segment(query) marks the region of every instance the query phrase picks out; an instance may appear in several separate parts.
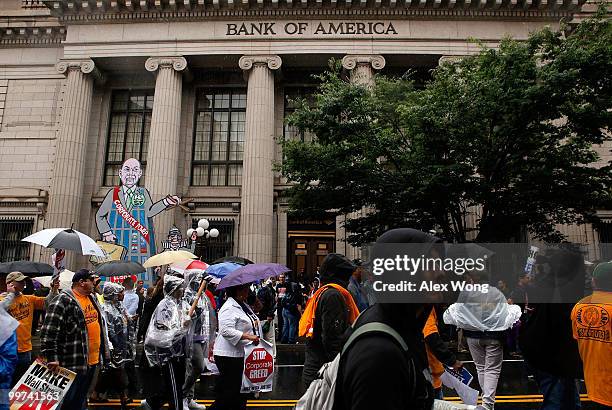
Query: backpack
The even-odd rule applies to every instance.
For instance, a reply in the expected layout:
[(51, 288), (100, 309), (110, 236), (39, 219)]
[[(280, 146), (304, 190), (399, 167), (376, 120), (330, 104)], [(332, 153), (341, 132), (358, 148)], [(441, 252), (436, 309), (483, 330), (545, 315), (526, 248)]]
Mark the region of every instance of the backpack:
[(330, 362), (324, 364), (319, 371), (317, 379), (313, 380), (307, 390), (297, 403), (295, 409), (298, 410), (332, 410), (334, 406), (334, 401), (338, 372), (341, 358), (350, 347), (356, 339), (365, 334), (373, 332), (385, 333), (391, 336), (401, 346), (404, 351), (408, 351), (408, 347), (400, 335), (391, 327), (381, 322), (371, 322), (357, 328), (351, 335), (343, 347), (341, 352)]

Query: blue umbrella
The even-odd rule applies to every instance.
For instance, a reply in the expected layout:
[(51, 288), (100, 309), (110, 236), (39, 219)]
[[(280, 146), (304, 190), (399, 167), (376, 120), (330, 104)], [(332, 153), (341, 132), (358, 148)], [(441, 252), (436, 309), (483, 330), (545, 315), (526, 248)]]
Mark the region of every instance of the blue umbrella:
[(213, 265), (210, 265), (206, 271), (206, 273), (214, 276), (219, 278), (223, 278), (232, 272), (242, 267), (242, 265), (230, 262), (225, 262), (217, 264)]
[[(223, 278), (217, 288), (218, 289), (224, 289), (229, 287), (241, 285), (254, 282), (279, 275), (291, 271), (286, 266), (274, 263), (263, 263), (259, 264), (251, 264), (243, 266)], [(211, 268), (215, 266), (214, 264)]]

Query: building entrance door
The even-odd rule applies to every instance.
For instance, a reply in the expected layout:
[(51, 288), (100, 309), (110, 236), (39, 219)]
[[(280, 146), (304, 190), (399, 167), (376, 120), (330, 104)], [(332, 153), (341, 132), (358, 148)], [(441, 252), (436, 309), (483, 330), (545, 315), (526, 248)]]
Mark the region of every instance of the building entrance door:
[(288, 266), (293, 272), (292, 280), (304, 280), (309, 283), (315, 276), (325, 256), (335, 251), (335, 219), (330, 218), (329, 220), (289, 220), (288, 225), (287, 258)]
[(324, 258), (330, 253), (334, 252), (335, 239), (327, 237), (291, 237), (289, 242), (290, 244), (290, 267), (294, 273), (293, 280), (301, 280), (303, 277), (308, 283), (312, 280), (316, 274)]

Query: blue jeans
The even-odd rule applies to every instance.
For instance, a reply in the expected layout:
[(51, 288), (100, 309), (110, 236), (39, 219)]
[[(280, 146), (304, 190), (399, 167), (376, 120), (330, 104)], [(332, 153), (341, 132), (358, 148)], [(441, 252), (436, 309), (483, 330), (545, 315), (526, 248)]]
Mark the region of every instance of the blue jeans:
[(81, 410), (86, 408), (86, 406), (88, 391), (92, 382), (98, 365), (89, 366), (87, 371), (84, 373), (77, 373), (75, 379), (63, 399), (61, 410)]
[(579, 393), (575, 379), (571, 378), (556, 376), (541, 370), (534, 368), (530, 366), (540, 390), (543, 395), (543, 402), (539, 410), (577, 410), (581, 409)]
[(281, 343), (295, 344), (297, 336), (297, 330), (299, 319), (298, 315), (293, 313), (289, 310), (283, 307), (283, 328), (281, 340)]

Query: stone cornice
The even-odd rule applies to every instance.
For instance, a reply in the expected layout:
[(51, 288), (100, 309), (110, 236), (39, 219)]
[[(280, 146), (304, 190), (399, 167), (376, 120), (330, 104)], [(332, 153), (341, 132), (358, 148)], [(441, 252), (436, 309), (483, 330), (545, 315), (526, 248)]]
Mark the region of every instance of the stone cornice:
[(9, 46), (13, 45), (17, 46), (30, 44), (37, 45), (59, 44), (66, 39), (66, 28), (62, 26), (23, 27), (15, 26), (9, 27), (0, 27), (0, 45), (4, 45)]
[(61, 74), (66, 75), (72, 70), (78, 70), (85, 74), (91, 74), (95, 81), (101, 83), (105, 83), (105, 78), (101, 71), (98, 70), (93, 60), (89, 59), (80, 59), (76, 60), (70, 59), (61, 60), (56, 64), (56, 68), (57, 72)]
[(348, 70), (353, 70), (359, 65), (367, 65), (372, 67), (373, 69), (380, 70), (384, 68), (386, 63), (385, 58), (381, 55), (346, 55), (342, 60), (342, 67)]
[(183, 71), (187, 69), (187, 62), (185, 58), (181, 56), (164, 56), (160, 57), (152, 57), (148, 59), (145, 63), (145, 67), (147, 71), (152, 72), (156, 72), (160, 68), (171, 68), (179, 72)]
[(58, 16), (61, 21), (82, 23), (121, 22), (132, 20), (150, 21), (159, 19), (185, 21), (215, 18), (235, 18), (239, 19), (284, 17), (289, 18), (391, 18), (395, 17), (460, 19), (461, 18), (491, 18), (553, 20), (569, 16), (579, 11), (585, 0), (164, 0), (87, 0), (83, 1), (69, 0), (44, 0), (53, 15)]
[(239, 60), (239, 67), (243, 70), (249, 70), (255, 65), (259, 64), (266, 65), (271, 70), (276, 70), (280, 68), (282, 63), (281, 58), (277, 55), (244, 55)]

